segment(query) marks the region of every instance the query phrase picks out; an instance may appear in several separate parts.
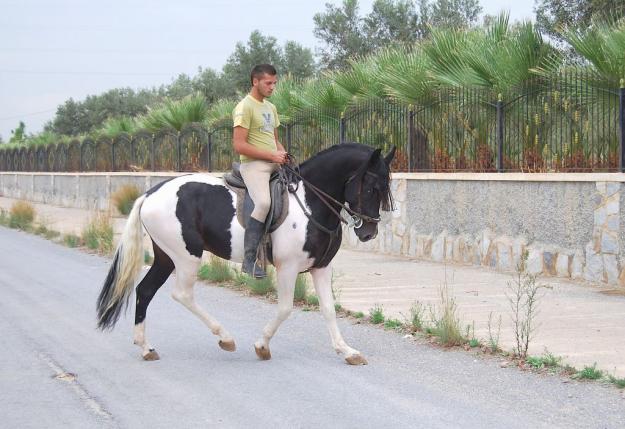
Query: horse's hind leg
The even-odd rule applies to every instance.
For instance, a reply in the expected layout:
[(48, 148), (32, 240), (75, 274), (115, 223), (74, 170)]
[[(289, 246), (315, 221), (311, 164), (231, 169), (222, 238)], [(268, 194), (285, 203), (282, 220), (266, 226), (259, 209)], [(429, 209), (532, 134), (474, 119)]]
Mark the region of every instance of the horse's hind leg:
[(294, 289), (298, 271), (295, 267), (291, 267), (286, 264), (277, 268), (277, 280), (278, 286), (277, 290), (278, 296), (278, 313), (276, 318), (267, 324), (263, 330), (263, 336), (254, 344), (256, 353), (259, 358), (263, 360), (269, 360), (271, 357), (269, 346), (270, 341), (283, 321), (287, 319), (291, 313), (293, 308)]
[(337, 324), (334, 303), (331, 286), (332, 270), (331, 265), (323, 268), (318, 268), (311, 270), (314, 285), (319, 299), (320, 309), (325, 319), (330, 333), (332, 344), (336, 352), (344, 356), (347, 363), (354, 365), (367, 364), (367, 362), (360, 352), (347, 345), (340, 332)]
[(164, 283), (172, 272), (174, 267), (173, 263), (170, 257), (166, 254), (153, 242), (154, 256), (154, 261), (152, 266), (146, 275), (136, 288), (136, 307), (135, 316), (134, 343), (141, 347), (143, 359), (148, 360), (157, 360), (159, 357), (155, 350), (148, 342), (145, 335), (145, 321), (147, 309), (153, 297), (158, 290)]
[(213, 334), (219, 336), (219, 346), (226, 351), (234, 351), (236, 348), (235, 343), (230, 334), (224, 329), (220, 323), (204, 310), (196, 304), (194, 297), (194, 285), (197, 278), (197, 272), (199, 268), (200, 262), (199, 258), (193, 260), (187, 259), (176, 264), (176, 281), (172, 297), (182, 304), (205, 323), (209, 328)]

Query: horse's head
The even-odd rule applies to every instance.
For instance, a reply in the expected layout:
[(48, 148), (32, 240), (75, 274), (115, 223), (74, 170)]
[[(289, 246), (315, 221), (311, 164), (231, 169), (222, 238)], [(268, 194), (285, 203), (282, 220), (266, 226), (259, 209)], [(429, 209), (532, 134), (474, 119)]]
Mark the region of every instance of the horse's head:
[(383, 157), (379, 148), (373, 151), (367, 161), (348, 179), (345, 189), (345, 200), (349, 205), (350, 209), (358, 213), (354, 230), (358, 238), (364, 242), (377, 237), (380, 210), (389, 211), (393, 209), (393, 201), (390, 189), (390, 165), (395, 153), (395, 147), (393, 147), (387, 156)]

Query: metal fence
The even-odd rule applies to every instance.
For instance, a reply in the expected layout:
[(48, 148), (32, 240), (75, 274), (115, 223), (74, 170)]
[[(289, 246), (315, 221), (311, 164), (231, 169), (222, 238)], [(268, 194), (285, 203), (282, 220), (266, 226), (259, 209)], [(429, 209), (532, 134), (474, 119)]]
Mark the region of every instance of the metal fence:
[[(280, 140), (297, 159), (303, 160), (332, 145), (348, 141), (354, 141), (388, 150), (393, 146), (398, 147), (393, 166), (393, 171), (500, 171), (548, 172), (599, 171), (625, 171), (624, 151), (625, 137), (625, 88), (600, 87), (590, 74), (572, 71), (547, 79), (526, 83), (524, 87), (505, 95), (491, 91), (465, 88), (438, 90), (425, 105), (406, 106), (383, 99), (365, 101), (352, 106), (344, 112), (319, 110), (297, 115), (278, 129)], [(77, 140), (61, 144), (5, 150), (0, 150), (0, 171), (227, 171), (237, 157), (232, 148), (232, 128), (229, 120), (209, 130), (197, 124), (190, 124), (180, 132), (168, 130), (153, 134), (142, 130), (132, 135), (123, 134), (113, 139), (105, 138)]]

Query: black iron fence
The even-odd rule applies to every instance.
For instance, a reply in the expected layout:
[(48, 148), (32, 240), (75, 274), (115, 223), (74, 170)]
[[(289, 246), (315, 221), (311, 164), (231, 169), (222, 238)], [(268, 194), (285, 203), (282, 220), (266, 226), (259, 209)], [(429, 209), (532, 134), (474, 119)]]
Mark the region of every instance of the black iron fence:
[[(393, 146), (398, 147), (393, 167), (394, 171), (522, 171), (526, 172), (575, 171), (625, 171), (625, 89), (606, 85), (586, 73), (569, 72), (556, 77), (530, 82), (508, 94), (498, 94), (491, 90), (459, 88), (438, 90), (424, 105), (407, 106), (382, 99), (365, 101), (351, 107), (344, 112), (315, 110), (296, 116), (279, 128), (279, 137), (289, 152), (303, 160), (332, 145), (348, 141), (355, 141), (388, 150)], [(107, 138), (75, 140), (68, 143), (0, 150), (0, 171), (226, 171), (237, 157), (232, 148), (232, 125), (227, 121), (209, 130), (198, 124), (190, 124), (181, 131), (165, 130), (155, 134), (144, 131)]]

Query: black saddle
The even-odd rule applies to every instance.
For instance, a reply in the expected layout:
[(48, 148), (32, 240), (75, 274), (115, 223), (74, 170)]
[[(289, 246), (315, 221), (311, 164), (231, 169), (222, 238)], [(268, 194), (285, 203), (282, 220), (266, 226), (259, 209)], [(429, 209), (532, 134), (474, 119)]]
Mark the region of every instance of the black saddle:
[[(265, 222), (265, 231), (268, 233), (275, 231), (282, 223), (288, 214), (288, 201), (287, 182), (279, 172), (274, 172), (270, 178), (270, 184), (271, 206)], [(231, 173), (227, 173), (223, 176), (225, 183), (237, 196), (237, 201), (236, 208), (238, 221), (244, 229), (245, 228), (254, 208), (254, 203), (250, 197), (240, 172), (240, 163), (233, 163)]]

